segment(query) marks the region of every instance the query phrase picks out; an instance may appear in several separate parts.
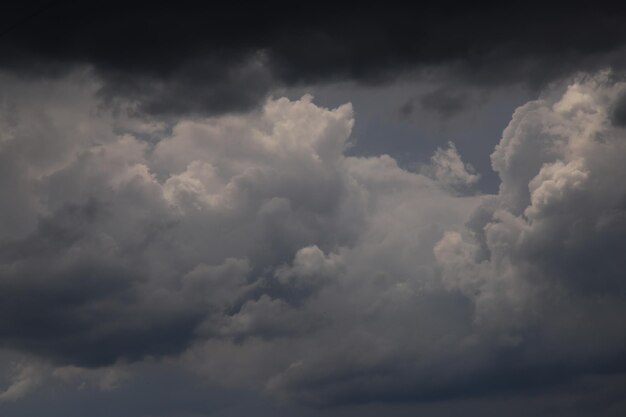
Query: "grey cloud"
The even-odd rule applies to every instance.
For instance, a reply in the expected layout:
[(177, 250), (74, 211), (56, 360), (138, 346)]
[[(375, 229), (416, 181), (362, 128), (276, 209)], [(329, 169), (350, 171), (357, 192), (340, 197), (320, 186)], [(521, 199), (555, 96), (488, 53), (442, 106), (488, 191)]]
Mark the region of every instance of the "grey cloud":
[[(274, 87), (352, 80), (365, 84), (385, 82), (420, 68), (438, 68), (454, 79), (480, 85), (508, 84), (522, 82), (540, 85), (578, 70), (596, 70), (603, 67), (624, 68), (623, 52), (626, 39), (622, 23), (624, 10), (606, 2), (589, 4), (575, 2), (566, 7), (536, 2), (521, 5), (479, 4), (425, 4), (418, 8), (389, 4), (354, 8), (346, 5), (326, 4), (290, 6), (274, 2), (241, 6), (225, 3), (209, 6), (190, 3), (128, 2), (111, 1), (100, 6), (95, 14), (92, 8), (70, 2), (29, 2), (8, 7), (5, 14), (9, 27), (0, 37), (1, 67), (26, 76), (57, 76), (79, 66), (92, 67), (104, 82), (102, 94), (109, 99), (119, 98), (136, 100), (140, 110), (153, 114), (214, 114), (246, 110), (261, 104)], [(427, 105), (449, 112), (458, 108), (459, 97), (434, 94)]]
[[(610, 179), (624, 176), (622, 165), (615, 156), (623, 154), (623, 134), (611, 126), (609, 114), (612, 105), (623, 91), (624, 85), (610, 82), (605, 74), (575, 80), (562, 94), (556, 93), (518, 109), (491, 159), (503, 180), (497, 202), (492, 200), (476, 219), (471, 229), (481, 233), (449, 233), (435, 246), (435, 253), (443, 269), (443, 278), (449, 287), (457, 289), (474, 300), (476, 321), (492, 331), (508, 333), (513, 343), (523, 343), (529, 332), (541, 335), (540, 339), (524, 348), (526, 355), (538, 355), (569, 370), (587, 367), (589, 371), (597, 370), (623, 369), (624, 327), (613, 318), (623, 315), (624, 288), (620, 273), (625, 266), (615, 251), (623, 242), (624, 189)], [(526, 171), (534, 166), (535, 172)]]
[(626, 125), (626, 95), (623, 95), (614, 103), (611, 116), (611, 119), (614, 125), (622, 127)]
[[(519, 108), (492, 158), (504, 181), (499, 195), (479, 197), (474, 201), (456, 197), (453, 202), (427, 188), (420, 191), (415, 202), (399, 186), (423, 180), (395, 170), (393, 162), (385, 158), (349, 160), (357, 179), (371, 181), (369, 195), (382, 205), (369, 209), (369, 220), (360, 239), (336, 253), (345, 267), (335, 280), (303, 304), (304, 311), (322, 311), (334, 319), (331, 325), (310, 334), (306, 341), (278, 343), (259, 342), (257, 354), (272, 347), (281, 351), (281, 360), (268, 364), (265, 376), (257, 375), (275, 395), (315, 405), (386, 401), (423, 401), (529, 390), (568, 383), (585, 374), (623, 372), (624, 330), (618, 318), (623, 316), (622, 260), (613, 249), (622, 247), (623, 233), (620, 223), (624, 191), (611, 185), (610, 178), (623, 176), (618, 155), (623, 155), (621, 132), (611, 128), (607, 113), (623, 87), (600, 75), (575, 80), (566, 90)], [(468, 230), (458, 226), (437, 241), (443, 230), (424, 226), (444, 218), (444, 208), (455, 206), (468, 215), (477, 203), (478, 211), (469, 219)], [(523, 158), (538, 158), (535, 172), (516, 171)], [(228, 344), (233, 356), (253, 355), (254, 345), (239, 348)], [(210, 360), (206, 372), (220, 374), (221, 366)], [(462, 216), (442, 221), (442, 229), (462, 221)], [(429, 201), (436, 212), (419, 211)], [(378, 200), (371, 193), (375, 189), (388, 201)], [(287, 358), (300, 349), (296, 361)], [(434, 248), (434, 260), (426, 256)], [(462, 200), (470, 206), (460, 207)]]
[[(309, 98), (293, 103), (283, 100), (269, 102), (264, 113), (218, 120), (180, 123), (169, 136), (152, 148), (129, 133), (113, 133), (112, 115), (100, 109), (92, 96), (88, 103), (78, 100), (79, 111), (73, 112), (74, 101), (53, 107), (47, 102), (33, 102), (29, 112), (20, 107), (21, 96), (6, 90), (4, 98), (14, 109), (1, 150), (3, 159), (20, 162), (10, 168), (5, 196), (14, 191), (24, 194), (33, 212), (17, 230), (10, 222), (3, 223), (3, 241), (1, 246), (4, 323), (2, 345), (38, 355), (60, 365), (103, 366), (122, 360), (134, 361), (148, 356), (180, 353), (196, 339), (196, 331), (207, 336), (205, 323), (217, 323), (223, 327), (213, 332), (219, 337), (244, 337), (247, 333), (271, 335), (277, 326), (260, 318), (265, 308), (273, 318), (277, 312), (272, 306), (285, 309), (300, 296), (292, 293), (272, 275), (272, 269), (290, 262), (297, 250), (314, 241), (325, 247), (349, 240), (359, 220), (355, 217), (349, 227), (339, 227), (346, 216), (355, 214), (346, 204), (339, 163), (352, 123), (349, 105), (332, 112), (314, 107)], [(29, 145), (33, 131), (49, 132), (53, 141), (57, 131), (45, 125), (67, 128), (65, 151), (42, 161)], [(291, 124), (306, 123), (310, 116), (315, 123), (309, 133), (299, 133)], [(159, 183), (151, 170), (152, 163), (167, 178)], [(262, 298), (265, 292), (281, 295), (286, 301)], [(32, 122), (28, 116), (42, 110), (45, 116)], [(241, 135), (239, 144), (228, 141), (234, 131)], [(301, 168), (311, 170), (291, 178)], [(21, 308), (24, 304), (38, 307), (34, 310)]]
[(6, 318), (1, 324), (4, 346), (40, 355), (57, 363), (90, 366), (107, 365), (121, 359), (136, 360), (151, 354), (175, 353), (186, 347), (202, 315), (196, 311), (168, 305), (151, 306), (142, 300), (136, 285), (144, 279), (146, 272), (141, 270), (126, 256), (121, 256), (111, 245), (110, 239), (92, 232), (94, 204), (84, 207), (71, 207), (49, 219), (42, 219), (36, 234), (19, 241), (2, 244), (0, 254), (4, 268), (2, 275), (2, 316)]
[(38, 387), (41, 383), (42, 379), (35, 365), (21, 363), (16, 365), (11, 378), (10, 385), (0, 393), (0, 402), (13, 401), (17, 400), (26, 395)]
[(473, 167), (469, 164), (463, 162), (459, 154), (455, 145), (449, 141), (447, 149), (437, 148), (433, 155), (429, 164), (421, 167), (420, 172), (437, 180), (439, 184), (454, 192), (468, 192), (480, 180), (480, 174), (476, 173)]
[(136, 114), (161, 115), (193, 115), (216, 114), (247, 111), (259, 105), (269, 93), (276, 82), (264, 54), (260, 52), (249, 56), (227, 59), (220, 57), (205, 57), (184, 63), (166, 78), (150, 74), (143, 75), (129, 74), (123, 71), (107, 71), (102, 75), (103, 85), (98, 95), (109, 105), (115, 105), (121, 98), (123, 102), (131, 101), (134, 105), (133, 110)]
[[(2, 309), (0, 340), (3, 346), (33, 355), (54, 369), (52, 375), (68, 376), (68, 367), (115, 369), (125, 363), (145, 363), (150, 357), (198, 374), (212, 383), (253, 390), (292, 402), (320, 406), (369, 402), (420, 402), (522, 392), (540, 384), (550, 389), (593, 373), (623, 372), (623, 262), (618, 254), (624, 239), (624, 188), (615, 178), (624, 178), (622, 129), (612, 125), (610, 110), (625, 88), (602, 73), (577, 80), (517, 109), (491, 159), (503, 182), (498, 195), (464, 195), (453, 187), (472, 185), (477, 180), (454, 147), (435, 152), (429, 176), (405, 170), (389, 155), (366, 157), (346, 156), (355, 115), (349, 103), (330, 110), (313, 104), (313, 97), (269, 99), (260, 110), (244, 114), (178, 120), (168, 129), (99, 107), (94, 86), (84, 79), (73, 100), (54, 101), (46, 92), (79, 83), (74, 78), (30, 86), (29, 96), (19, 95), (19, 88), (2, 90), (13, 111), (1, 130), (0, 159), (12, 162), (1, 194), (21, 196), (13, 203), (26, 213), (18, 227), (7, 221), (0, 222)], [(47, 137), (63, 145), (47, 159), (40, 157), (33, 145)], [(139, 140), (136, 131), (148, 131), (159, 139), (155, 143)]]
[(469, 99), (466, 93), (454, 93), (445, 88), (440, 88), (421, 97), (419, 101), (422, 108), (428, 111), (439, 113), (443, 117), (451, 117), (453, 116), (467, 107)]

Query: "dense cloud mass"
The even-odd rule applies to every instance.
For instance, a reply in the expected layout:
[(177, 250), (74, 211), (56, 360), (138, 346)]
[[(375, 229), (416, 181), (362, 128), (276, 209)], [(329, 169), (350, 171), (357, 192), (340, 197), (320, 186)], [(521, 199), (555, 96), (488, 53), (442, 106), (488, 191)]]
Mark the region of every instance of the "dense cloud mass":
[[(79, 65), (92, 67), (104, 82), (100, 94), (105, 100), (131, 99), (142, 114), (217, 114), (254, 108), (276, 87), (344, 80), (370, 84), (383, 82), (417, 71), (426, 71), (436, 78), (452, 78), (484, 86), (517, 83), (539, 85), (579, 70), (595, 70), (609, 66), (623, 69), (626, 38), (623, 9), (609, 2), (569, 2), (566, 6), (541, 2), (506, 3), (496, 2), (468, 3), (442, 2), (419, 5), (389, 3), (354, 7), (344, 4), (320, 2), (305, 4), (223, 2), (212, 6), (184, 1), (173, 2), (109, 1), (94, 6), (67, 1), (58, 2), (27, 0), (5, 8), (0, 33), (0, 67), (24, 76), (63, 74)], [(439, 108), (450, 115), (464, 105), (459, 95), (435, 93), (425, 97), (422, 103), (428, 108)]]
[(626, 237), (625, 130), (616, 120), (626, 89), (607, 72), (577, 77), (567, 86), (548, 89), (540, 98), (517, 108), (491, 158), (502, 181), (498, 195), (482, 195), (471, 189), (480, 175), (464, 162), (454, 144), (438, 150), (418, 174), (401, 168), (391, 156), (347, 157), (355, 117), (350, 103), (331, 110), (315, 105), (312, 97), (268, 99), (261, 109), (245, 114), (160, 122), (136, 118), (126, 107), (104, 108), (97, 97), (101, 85), (85, 72), (54, 81), (26, 81), (2, 75), (0, 135), (0, 299), (0, 344), (7, 350), (27, 355), (35, 362), (19, 369), (0, 400), (14, 399), (37, 387), (44, 376), (69, 379), (79, 372), (110, 388), (131, 364), (165, 359), (224, 386), (253, 389), (278, 398), (316, 406), (367, 402), (430, 401), (563, 383), (584, 375), (625, 372), (626, 314), (623, 247)]

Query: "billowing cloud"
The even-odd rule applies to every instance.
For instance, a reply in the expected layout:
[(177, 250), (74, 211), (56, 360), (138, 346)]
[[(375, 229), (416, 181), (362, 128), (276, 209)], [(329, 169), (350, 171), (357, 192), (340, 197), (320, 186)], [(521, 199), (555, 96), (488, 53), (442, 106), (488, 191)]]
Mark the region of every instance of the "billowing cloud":
[(448, 232), (434, 248), (442, 273), (442, 281), (450, 288), (461, 292), (472, 301), (475, 324), (502, 337), (517, 348), (518, 360), (526, 366), (549, 366), (583, 372), (599, 372), (610, 369), (622, 369), (622, 359), (626, 345), (624, 322), (624, 302), (623, 257), (619, 255), (625, 234), (624, 221), (626, 190), (618, 179), (626, 174), (620, 155), (625, 153), (624, 131), (611, 123), (611, 109), (626, 87), (623, 83), (613, 84), (604, 73), (593, 77), (582, 77), (561, 93), (552, 94), (518, 108), (492, 157), (494, 167), (502, 179), (499, 195), (486, 201), (473, 217), (464, 232)]
[(167, 360), (226, 386), (251, 388), (281, 398), (313, 405), (395, 401), (426, 401), (564, 382), (581, 375), (620, 369), (625, 348), (623, 250), (626, 189), (619, 179), (626, 176), (622, 157), (626, 152), (623, 128), (613, 122), (611, 111), (626, 89), (604, 73), (577, 79), (566, 88), (553, 90), (517, 109), (491, 159), (503, 182), (497, 196), (461, 193), (479, 179), (453, 147), (437, 150), (424, 174), (403, 170), (391, 156), (347, 157), (355, 115), (349, 103), (330, 110), (314, 104), (312, 97), (268, 99), (261, 109), (245, 114), (151, 122), (98, 106), (98, 85), (82, 73), (64, 80), (33, 83), (5, 76), (2, 101), (4, 108), (0, 137), (3, 205), (11, 215), (0, 218), (0, 343), (7, 348), (33, 356), (55, 368), (50, 374), (60, 379), (146, 360)]

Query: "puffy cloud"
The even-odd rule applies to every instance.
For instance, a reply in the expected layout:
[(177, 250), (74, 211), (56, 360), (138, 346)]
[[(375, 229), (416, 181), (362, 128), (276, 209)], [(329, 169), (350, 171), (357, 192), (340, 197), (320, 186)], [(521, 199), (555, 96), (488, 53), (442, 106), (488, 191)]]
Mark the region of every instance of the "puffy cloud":
[(626, 174), (621, 158), (626, 150), (623, 131), (612, 124), (611, 109), (626, 88), (626, 84), (610, 82), (607, 72), (592, 76), (582, 76), (561, 92), (554, 92), (517, 110), (492, 156), (493, 165), (502, 178), (500, 194), (481, 208), (465, 232), (448, 232), (434, 248), (442, 273), (442, 280), (448, 287), (458, 289), (474, 303), (474, 321), (479, 325), (509, 335), (520, 351), (520, 359), (528, 362), (528, 368), (539, 362), (558, 364), (566, 369), (591, 372), (613, 366), (618, 368), (625, 345), (623, 320), (615, 319), (625, 315), (623, 271), (626, 265), (620, 255), (626, 234), (624, 224), (626, 189), (619, 179)]
[[(5, 77), (3, 135), (1, 155), (5, 163), (3, 202), (11, 216), (3, 216), (1, 253), (3, 266), (4, 333), (17, 349), (31, 350), (61, 362), (100, 365), (130, 353), (138, 342), (138, 355), (162, 351), (154, 341), (142, 341), (141, 328), (149, 332), (164, 326), (163, 341), (191, 340), (193, 327), (200, 323), (209, 310), (238, 309), (258, 279), (288, 261), (300, 249), (312, 243), (334, 245), (352, 237), (357, 219), (341, 228), (344, 218), (354, 215), (344, 197), (339, 163), (352, 123), (350, 106), (331, 111), (317, 108), (308, 97), (294, 103), (284, 99), (268, 102), (264, 114), (180, 123), (155, 146), (142, 140), (138, 125), (100, 108), (93, 96), (96, 89), (79, 74), (68, 81), (31, 83)], [(40, 312), (23, 310), (22, 304), (39, 305)], [(108, 354), (105, 342), (115, 340)], [(50, 151), (36, 149), (38, 145), (50, 147)], [(163, 134), (158, 126), (150, 132)], [(50, 103), (57, 96), (62, 103)]]
[(463, 162), (454, 144), (450, 142), (447, 149), (437, 148), (431, 159), (431, 164), (422, 167), (421, 172), (435, 179), (444, 186), (452, 190), (462, 191), (466, 191), (480, 180), (480, 174), (475, 173), (474, 168), (469, 164)]
[[(30, 96), (18, 94), (19, 88), (3, 90), (3, 101), (12, 110), (3, 121), (0, 159), (6, 162), (1, 194), (12, 196), (13, 219), (0, 222), (0, 342), (11, 349), (32, 354), (56, 368), (52, 374), (61, 379), (91, 378), (90, 368), (109, 369), (92, 377), (104, 387), (115, 386), (126, 363), (161, 357), (227, 386), (250, 387), (279, 397), (311, 404), (429, 400), (560, 382), (588, 372), (603, 372), (624, 354), (623, 260), (626, 189), (617, 179), (625, 177), (623, 129), (612, 122), (611, 110), (626, 87), (602, 75), (584, 78), (517, 109), (491, 159), (502, 180), (499, 194), (490, 196), (459, 194), (478, 180), (453, 146), (435, 151), (427, 175), (403, 170), (391, 156), (347, 157), (354, 117), (349, 103), (331, 110), (313, 104), (312, 97), (269, 99), (260, 110), (245, 114), (147, 124), (97, 106), (92, 83), (72, 79), (30, 86)], [(40, 156), (34, 145), (47, 139), (61, 142), (48, 159)], [(72, 99), (52, 104), (49, 90), (68, 92)]]

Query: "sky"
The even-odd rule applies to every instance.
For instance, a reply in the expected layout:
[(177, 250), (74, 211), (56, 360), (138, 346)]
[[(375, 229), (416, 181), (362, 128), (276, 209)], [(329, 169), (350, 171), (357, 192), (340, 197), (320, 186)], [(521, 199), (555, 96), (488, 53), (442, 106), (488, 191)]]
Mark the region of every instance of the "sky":
[(26, 0), (5, 8), (0, 19), (0, 415), (23, 417), (53, 416), (76, 417), (395, 416), (454, 417), (483, 416), (618, 417), (626, 413), (626, 10), (606, 1), (552, 5), (536, 2), (436, 3), (410, 7), (392, 2), (358, 7), (324, 2), (281, 4), (277, 2), (208, 4), (110, 1), (98, 3)]

